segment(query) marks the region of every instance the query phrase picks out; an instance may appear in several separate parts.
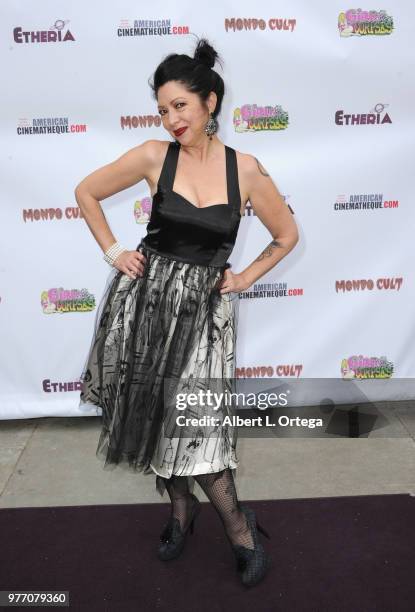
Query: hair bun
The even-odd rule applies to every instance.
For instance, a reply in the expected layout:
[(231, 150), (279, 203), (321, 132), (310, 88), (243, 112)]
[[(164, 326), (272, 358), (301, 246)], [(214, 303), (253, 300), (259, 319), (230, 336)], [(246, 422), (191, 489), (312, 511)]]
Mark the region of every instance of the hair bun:
[(206, 39), (201, 39), (198, 43), (194, 53), (194, 59), (210, 68), (213, 68), (218, 57), (218, 54), (215, 50), (209, 43)]

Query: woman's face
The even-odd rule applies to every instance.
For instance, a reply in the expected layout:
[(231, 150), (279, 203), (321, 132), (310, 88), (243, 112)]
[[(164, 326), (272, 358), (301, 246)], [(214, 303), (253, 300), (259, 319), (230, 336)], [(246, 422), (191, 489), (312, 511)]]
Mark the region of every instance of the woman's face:
[[(208, 108), (202, 104), (198, 94), (188, 91), (184, 85), (177, 81), (169, 81), (159, 88), (157, 96), (158, 108), (164, 128), (168, 131), (170, 135), (181, 143), (186, 144), (191, 144), (198, 141), (204, 133), (204, 129), (209, 117), (209, 113), (214, 111), (216, 100), (216, 94), (212, 91), (207, 101)], [(181, 128), (185, 128), (182, 133)]]

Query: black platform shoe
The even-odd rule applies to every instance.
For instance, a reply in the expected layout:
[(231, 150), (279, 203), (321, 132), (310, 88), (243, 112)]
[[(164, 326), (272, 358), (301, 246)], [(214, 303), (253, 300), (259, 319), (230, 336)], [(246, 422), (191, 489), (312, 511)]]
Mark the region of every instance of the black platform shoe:
[(187, 529), (183, 532), (181, 529), (179, 520), (175, 517), (171, 516), (163, 531), (160, 536), (161, 544), (158, 550), (158, 558), (161, 560), (166, 561), (174, 559), (180, 555), (184, 548), (186, 537), (188, 530), (193, 535), (194, 527), (194, 523), (195, 519), (201, 510), (201, 504), (195, 495), (190, 494), (193, 500), (193, 503), (189, 519), (190, 521)]
[(270, 565), (270, 559), (263, 547), (258, 538), (258, 531), (270, 539), (268, 532), (257, 522), (254, 511), (246, 506), (240, 504), (240, 509), (245, 515), (252, 535), (254, 546), (254, 550), (240, 545), (231, 544), (237, 563), (237, 570), (240, 575), (242, 583), (246, 586), (253, 586), (259, 583), (264, 577)]

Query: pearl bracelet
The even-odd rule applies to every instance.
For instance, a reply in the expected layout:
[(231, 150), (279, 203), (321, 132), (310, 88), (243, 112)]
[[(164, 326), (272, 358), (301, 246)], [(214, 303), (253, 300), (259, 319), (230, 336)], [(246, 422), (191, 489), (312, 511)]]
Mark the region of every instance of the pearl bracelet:
[(127, 250), (124, 248), (116, 241), (115, 243), (108, 248), (105, 252), (103, 257), (104, 259), (108, 264), (113, 265), (118, 256), (123, 252)]

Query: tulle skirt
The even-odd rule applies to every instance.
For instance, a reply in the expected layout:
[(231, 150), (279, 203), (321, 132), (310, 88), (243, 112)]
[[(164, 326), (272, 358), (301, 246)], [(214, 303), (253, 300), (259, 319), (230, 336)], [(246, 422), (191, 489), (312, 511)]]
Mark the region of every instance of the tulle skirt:
[(164, 479), (174, 475), (189, 476), (206, 473), (217, 473), (226, 468), (235, 469), (238, 463), (236, 452), (237, 429), (233, 424), (236, 406), (231, 397), (234, 392), (235, 355), (239, 297), (234, 293), (221, 294), (218, 288), (224, 268), (189, 263), (166, 257), (140, 244), (140, 249), (147, 259), (143, 276), (132, 279), (116, 269), (112, 270), (97, 310), (91, 346), (81, 375), (82, 387), (79, 403), (96, 405), (102, 412), (102, 427), (95, 456), (104, 460), (104, 468), (112, 469), (118, 465), (140, 472), (157, 474), (156, 487), (161, 495), (164, 491)]

